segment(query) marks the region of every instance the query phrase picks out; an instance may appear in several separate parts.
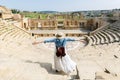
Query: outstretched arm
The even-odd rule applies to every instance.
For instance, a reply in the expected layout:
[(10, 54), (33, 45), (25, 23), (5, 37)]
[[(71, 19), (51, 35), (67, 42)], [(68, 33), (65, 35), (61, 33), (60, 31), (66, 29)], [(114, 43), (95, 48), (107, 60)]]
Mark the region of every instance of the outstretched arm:
[(85, 39), (76, 39), (68, 38), (65, 40), (70, 41), (79, 41), (85, 43), (86, 42)]
[(74, 41), (79, 41), (85, 43), (86, 42), (85, 39), (79, 39), (81, 40), (76, 40)]
[(33, 42), (32, 45), (35, 45), (40, 43), (44, 43), (44, 41), (39, 41), (41, 42)]
[(53, 39), (48, 39), (44, 40), (44, 43), (53, 42), (55, 42), (55, 38), (51, 38)]
[(67, 42), (68, 41), (75, 41), (75, 39), (71, 38), (65, 38)]
[(36, 42), (31, 43), (34, 45), (41, 43), (53, 42), (56, 40), (54, 39), (45, 39), (47, 40)]

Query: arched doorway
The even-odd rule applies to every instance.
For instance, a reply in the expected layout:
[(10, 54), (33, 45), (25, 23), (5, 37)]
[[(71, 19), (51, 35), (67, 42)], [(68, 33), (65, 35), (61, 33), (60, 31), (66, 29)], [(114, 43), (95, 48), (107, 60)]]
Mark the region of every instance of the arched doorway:
[(24, 28), (27, 29), (26, 23), (24, 23)]
[(2, 18), (2, 13), (0, 13), (0, 18)]
[(97, 22), (96, 21), (95, 29), (97, 29), (99, 27), (99, 23)]

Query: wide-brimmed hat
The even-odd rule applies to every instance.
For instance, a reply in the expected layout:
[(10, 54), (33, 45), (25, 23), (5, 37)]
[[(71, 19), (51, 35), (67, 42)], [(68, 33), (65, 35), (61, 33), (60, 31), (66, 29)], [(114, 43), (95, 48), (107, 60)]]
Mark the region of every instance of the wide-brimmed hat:
[(60, 32), (59, 32), (55, 34), (55, 37), (58, 38), (64, 38), (64, 33)]

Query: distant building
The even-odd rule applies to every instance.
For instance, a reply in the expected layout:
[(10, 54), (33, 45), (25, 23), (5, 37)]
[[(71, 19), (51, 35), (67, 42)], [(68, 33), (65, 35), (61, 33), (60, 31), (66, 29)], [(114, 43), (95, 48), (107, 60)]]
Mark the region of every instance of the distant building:
[[(40, 30), (49, 29), (47, 30), (53, 29), (51, 30), (60, 29), (66, 29), (64, 30), (69, 29), (80, 29), (82, 28), (90, 30), (94, 30), (98, 28), (102, 25), (103, 25), (103, 22), (100, 20), (95, 18), (89, 19), (85, 19), (85, 17), (79, 12), (73, 12), (75, 13), (67, 14), (56, 14), (51, 16), (49, 15), (48, 14), (47, 19), (40, 19), (42, 18), (34, 19), (29, 19), (28, 21), (28, 25), (27, 29), (32, 30), (37, 30), (42, 29)], [(27, 27), (25, 26), (24, 26), (25, 28)]]
[(10, 10), (4, 6), (0, 6), (0, 18), (4, 19), (8, 19), (12, 18), (12, 14), (11, 10)]

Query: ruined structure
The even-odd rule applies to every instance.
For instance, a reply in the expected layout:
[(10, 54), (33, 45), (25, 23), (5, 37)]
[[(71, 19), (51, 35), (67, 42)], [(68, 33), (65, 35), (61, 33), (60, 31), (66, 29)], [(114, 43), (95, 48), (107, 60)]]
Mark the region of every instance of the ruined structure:
[(70, 14), (59, 14), (51, 15), (47, 15), (47, 19), (41, 19), (40, 17), (37, 19), (29, 19), (28, 23), (28, 27), (26, 28), (26, 26), (24, 26), (26, 29), (33, 30), (37, 29), (37, 30), (41, 29), (40, 30), (48, 29), (46, 30), (58, 30), (62, 29), (67, 30), (73, 30), (82, 28), (90, 30), (94, 30), (102, 26), (103, 24), (104, 26), (104, 22), (102, 20), (93, 18), (89, 19), (87, 19), (79, 12), (74, 12)]
[(0, 6), (0, 18), (4, 19), (8, 19), (12, 18), (12, 14), (11, 10), (10, 10), (4, 6)]

